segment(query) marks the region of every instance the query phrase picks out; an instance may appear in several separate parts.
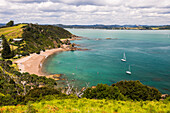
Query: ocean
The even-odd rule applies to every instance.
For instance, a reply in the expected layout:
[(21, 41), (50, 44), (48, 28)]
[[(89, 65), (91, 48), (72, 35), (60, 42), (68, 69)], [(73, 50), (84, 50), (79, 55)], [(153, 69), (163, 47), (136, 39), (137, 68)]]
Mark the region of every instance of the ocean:
[[(76, 87), (81, 88), (87, 85), (85, 84), (89, 82), (89, 86), (93, 86), (101, 83), (110, 85), (119, 81), (124, 80), (138, 80), (145, 85), (157, 88), (161, 93), (165, 93), (170, 94), (170, 34), (170, 30), (111, 30), (89, 29), (66, 29), (73, 34), (84, 37), (86, 37), (81, 40), (70, 41), (73, 43), (80, 44), (80, 48), (86, 48), (90, 50), (84, 51), (68, 51), (57, 53), (48, 58), (43, 65), (43, 71), (49, 74), (65, 74), (61, 77), (68, 80), (72, 84)], [(61, 80), (58, 82), (61, 87), (65, 84), (65, 80)], [(121, 62), (124, 52), (126, 55), (126, 62)], [(129, 70), (129, 65), (131, 66), (130, 70), (132, 74), (130, 75), (126, 74), (126, 71)], [(105, 39), (110, 38), (112, 39)]]

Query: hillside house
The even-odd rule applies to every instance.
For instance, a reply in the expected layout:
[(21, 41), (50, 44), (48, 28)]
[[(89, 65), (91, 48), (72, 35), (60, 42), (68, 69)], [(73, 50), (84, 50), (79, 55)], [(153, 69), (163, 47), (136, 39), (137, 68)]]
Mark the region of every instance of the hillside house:
[(14, 41), (12, 42), (19, 42), (23, 40), (22, 38), (17, 38), (12, 40)]
[(2, 39), (0, 39), (0, 48), (2, 45)]

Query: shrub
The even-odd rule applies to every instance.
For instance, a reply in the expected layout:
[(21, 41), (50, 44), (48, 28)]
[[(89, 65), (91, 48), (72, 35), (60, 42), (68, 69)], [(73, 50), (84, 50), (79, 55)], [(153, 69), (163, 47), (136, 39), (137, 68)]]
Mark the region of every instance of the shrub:
[(10, 66), (11, 65), (13, 64), (11, 60), (7, 60), (7, 62)]
[(29, 113), (37, 113), (39, 111), (37, 110), (32, 106), (34, 105), (31, 105), (31, 102), (28, 102), (27, 107), (27, 108), (26, 112)]
[(83, 97), (89, 98), (92, 99), (110, 99), (123, 100), (125, 99), (123, 95), (121, 94), (119, 89), (117, 88), (119, 87), (114, 86), (116, 87), (109, 86), (105, 84), (99, 84), (95, 87), (97, 88), (92, 89), (94, 88), (89, 88), (86, 90), (85, 91), (83, 95)]
[(125, 96), (126, 96), (131, 99), (136, 100), (155, 100), (153, 99), (159, 100), (161, 97), (161, 93), (155, 88), (154, 88), (144, 85), (139, 81), (122, 81), (118, 82), (114, 84), (112, 84), (113, 87), (117, 86), (122, 94)]
[(42, 97), (47, 95), (60, 94), (61, 94), (61, 92), (55, 89), (44, 87), (40, 88), (35, 88), (29, 91), (25, 97), (25, 101), (28, 101), (26, 102), (31, 101), (42, 100)]
[(22, 56), (26, 56), (30, 54), (27, 52), (22, 52), (21, 54)]
[(42, 49), (44, 53), (45, 51), (44, 47), (43, 49)]
[(40, 51), (37, 51), (36, 54), (40, 54)]
[(0, 105), (16, 105), (17, 104), (16, 100), (13, 99), (15, 98), (10, 97), (12, 96), (8, 94), (4, 96), (2, 95), (0, 95)]
[(61, 47), (59, 43), (57, 46), (59, 49)]
[(167, 98), (163, 101), (170, 102), (170, 96), (166, 97)]

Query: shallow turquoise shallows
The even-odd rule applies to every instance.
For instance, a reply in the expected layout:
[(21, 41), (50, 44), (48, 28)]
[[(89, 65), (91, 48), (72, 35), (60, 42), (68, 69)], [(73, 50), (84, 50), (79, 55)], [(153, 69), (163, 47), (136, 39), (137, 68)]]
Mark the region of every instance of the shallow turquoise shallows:
[[(59, 73), (66, 74), (62, 77), (68, 79), (76, 87), (80, 88), (87, 85), (84, 84), (89, 83), (89, 86), (97, 85), (98, 83), (102, 83), (110, 85), (119, 81), (124, 80), (140, 80), (143, 84), (155, 87), (161, 91), (162, 93), (166, 93), (170, 94), (170, 34), (170, 30), (164, 30), (160, 31), (156, 30), (106, 30), (84, 29), (67, 29), (73, 34), (80, 36), (88, 37), (81, 40), (72, 41), (72, 43), (80, 44), (82, 48), (87, 48), (91, 50), (85, 51), (70, 51), (58, 53), (48, 58), (45, 62), (43, 66), (43, 70), (48, 73), (53, 74), (57, 74)], [(126, 55), (127, 62), (121, 62), (124, 51)], [(131, 75), (125, 74), (130, 64), (131, 68)], [(60, 81), (61, 84), (59, 86), (64, 83), (64, 81)], [(112, 38), (111, 40), (107, 40), (106, 38)]]

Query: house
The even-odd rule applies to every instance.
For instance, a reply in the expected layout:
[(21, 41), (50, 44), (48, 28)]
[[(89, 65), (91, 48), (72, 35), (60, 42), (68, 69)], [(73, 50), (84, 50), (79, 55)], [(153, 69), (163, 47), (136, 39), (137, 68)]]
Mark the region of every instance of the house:
[(2, 44), (2, 39), (0, 39), (0, 44)]
[(2, 39), (0, 39), (0, 48), (2, 45)]
[(17, 55), (14, 56), (18, 57), (22, 57), (22, 55), (15, 54)]
[(17, 38), (12, 40), (14, 41), (12, 42), (19, 42), (23, 40), (22, 38)]

